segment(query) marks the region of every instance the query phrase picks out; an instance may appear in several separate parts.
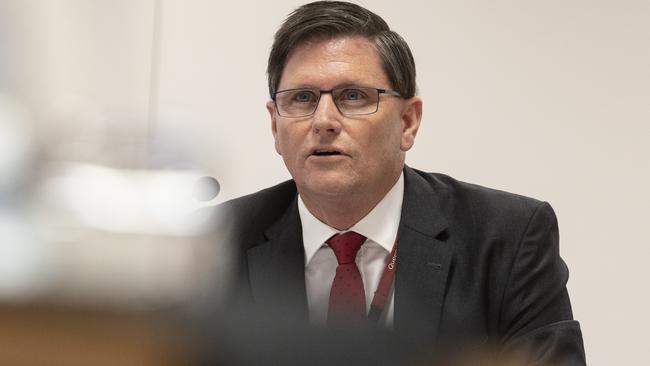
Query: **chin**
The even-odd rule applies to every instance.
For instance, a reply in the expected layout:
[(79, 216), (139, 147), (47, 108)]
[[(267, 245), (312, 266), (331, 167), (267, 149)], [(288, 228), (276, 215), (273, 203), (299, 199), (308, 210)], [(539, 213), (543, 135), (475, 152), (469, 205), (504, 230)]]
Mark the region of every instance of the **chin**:
[(349, 194), (354, 190), (355, 182), (350, 175), (343, 175), (337, 172), (332, 172), (328, 173), (313, 174), (305, 178), (303, 182), (303, 188), (317, 195), (338, 196)]

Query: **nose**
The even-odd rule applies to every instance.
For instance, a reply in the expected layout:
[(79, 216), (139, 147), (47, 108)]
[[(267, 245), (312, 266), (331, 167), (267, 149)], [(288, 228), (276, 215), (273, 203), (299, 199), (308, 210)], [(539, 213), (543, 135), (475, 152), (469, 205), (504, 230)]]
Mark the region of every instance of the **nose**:
[(340, 119), (341, 115), (333, 100), (331, 93), (323, 93), (320, 98), (316, 111), (314, 112), (312, 126), (314, 134), (336, 134), (340, 133), (341, 127), (341, 123)]

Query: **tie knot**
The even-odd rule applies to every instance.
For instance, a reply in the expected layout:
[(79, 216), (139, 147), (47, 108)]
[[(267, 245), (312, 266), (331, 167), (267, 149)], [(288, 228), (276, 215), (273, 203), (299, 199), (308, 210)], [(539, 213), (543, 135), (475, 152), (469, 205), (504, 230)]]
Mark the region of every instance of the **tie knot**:
[(328, 239), (326, 243), (332, 248), (336, 256), (339, 265), (354, 263), (358, 250), (365, 241), (367, 237), (355, 232), (350, 231), (342, 234), (337, 234)]

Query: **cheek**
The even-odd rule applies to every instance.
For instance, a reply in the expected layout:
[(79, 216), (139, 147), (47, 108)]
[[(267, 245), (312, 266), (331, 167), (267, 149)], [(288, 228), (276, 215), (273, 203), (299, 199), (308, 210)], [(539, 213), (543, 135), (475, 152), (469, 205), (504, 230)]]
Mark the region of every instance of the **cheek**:
[(386, 126), (372, 125), (362, 132), (357, 132), (364, 137), (360, 138), (353, 138), (357, 143), (360, 159), (357, 160), (357, 168), (367, 172), (374, 171), (394, 160), (394, 157), (396, 153), (395, 149), (399, 147), (399, 138), (396, 140), (394, 131), (389, 131)]
[(278, 122), (277, 127), (277, 132), (275, 137), (276, 139), (276, 144), (277, 144), (285, 149), (291, 145), (289, 142), (290, 142), (291, 138), (291, 132), (286, 123), (280, 122)]
[(284, 126), (279, 125), (275, 139), (276, 148), (287, 164), (295, 165), (299, 157), (300, 148), (302, 141), (298, 132), (295, 128), (291, 129)]
[(381, 156), (391, 156), (391, 154), (395, 154), (400, 148), (401, 142), (401, 128), (399, 124), (395, 119), (391, 119), (391, 120), (376, 126), (371, 129), (371, 137), (368, 142), (372, 148), (372, 151), (379, 152)]

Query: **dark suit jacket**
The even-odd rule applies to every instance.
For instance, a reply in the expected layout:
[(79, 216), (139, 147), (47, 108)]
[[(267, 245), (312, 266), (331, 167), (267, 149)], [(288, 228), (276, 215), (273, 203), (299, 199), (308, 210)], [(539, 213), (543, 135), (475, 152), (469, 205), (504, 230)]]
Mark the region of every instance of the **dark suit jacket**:
[[(405, 166), (405, 189), (399, 234), (394, 310), (394, 332), (404, 344), (418, 344), (425, 347), (461, 340), (492, 340), (502, 345), (526, 350), (531, 359), (545, 365), (585, 365), (580, 325), (573, 318), (567, 290), (568, 270), (559, 255), (557, 219), (550, 205), (530, 198), (461, 182), (445, 175), (425, 173)], [(295, 183), (288, 181), (271, 188), (224, 203), (217, 208), (219, 241), (221, 245), (234, 245), (236, 269), (236, 298), (250, 302), (278, 323), (307, 322), (307, 306), (304, 274), (304, 254)]]

